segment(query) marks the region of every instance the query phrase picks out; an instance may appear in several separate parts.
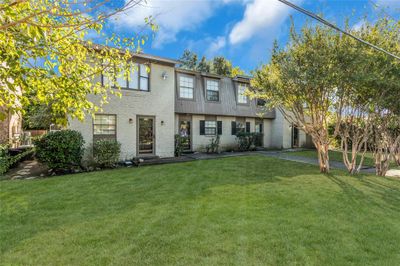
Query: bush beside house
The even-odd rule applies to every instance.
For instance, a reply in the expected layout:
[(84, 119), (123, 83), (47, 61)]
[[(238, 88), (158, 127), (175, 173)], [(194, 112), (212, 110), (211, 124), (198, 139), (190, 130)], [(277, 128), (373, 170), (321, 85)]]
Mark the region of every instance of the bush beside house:
[(107, 168), (114, 167), (118, 161), (119, 159), (121, 148), (121, 144), (115, 140), (99, 140), (93, 143), (93, 157), (94, 163), (103, 168)]
[(35, 141), (36, 151), (36, 156), (39, 161), (46, 164), (48, 167), (54, 171), (61, 170), (71, 170), (77, 167), (79, 168), (81, 165), (81, 161), (83, 156), (84, 150), (83, 146), (84, 142), (83, 138), (80, 132), (72, 130), (62, 130), (48, 133), (41, 138)]

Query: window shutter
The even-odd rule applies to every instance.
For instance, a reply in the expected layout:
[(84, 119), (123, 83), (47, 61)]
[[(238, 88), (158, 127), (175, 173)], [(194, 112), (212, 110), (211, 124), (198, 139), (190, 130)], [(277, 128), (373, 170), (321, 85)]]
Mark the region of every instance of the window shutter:
[(205, 135), (205, 120), (200, 120), (200, 135)]
[(263, 133), (263, 124), (262, 123), (258, 126), (260, 126), (260, 133)]
[(246, 122), (246, 132), (249, 133), (250, 133), (250, 122)]
[(233, 121), (231, 123), (231, 133), (232, 135), (236, 135), (236, 123), (237, 122)]
[(217, 121), (217, 133), (218, 135), (222, 135), (222, 121)]

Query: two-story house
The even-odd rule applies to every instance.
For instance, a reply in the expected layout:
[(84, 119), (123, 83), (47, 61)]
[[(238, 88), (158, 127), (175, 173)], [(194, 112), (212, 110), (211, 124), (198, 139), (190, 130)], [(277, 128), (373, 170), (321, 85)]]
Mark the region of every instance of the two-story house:
[[(266, 110), (263, 102), (256, 99), (250, 99), (244, 94), (250, 83), (250, 77), (240, 76), (233, 78), (176, 68), (177, 61), (165, 58), (143, 54), (135, 54), (131, 60), (139, 66), (129, 80), (121, 78), (116, 81), (121, 88), (122, 97), (111, 96), (108, 104), (103, 107), (103, 112), (96, 114), (94, 118), (88, 115), (84, 121), (71, 120), (68, 128), (80, 131), (83, 135), (88, 148), (95, 140), (104, 138), (118, 140), (121, 144), (121, 159), (130, 159), (134, 157), (154, 156), (167, 157), (174, 156), (174, 134), (180, 134), (187, 137), (186, 150), (201, 151), (216, 135), (220, 135), (220, 146), (222, 150), (237, 146), (236, 133), (241, 131), (262, 133), (263, 137), (259, 145), (266, 148), (289, 148), (309, 145), (309, 140), (303, 132), (294, 127), (284, 119), (281, 113), (275, 110)], [(104, 77), (99, 77), (102, 83), (107, 82)], [(89, 96), (95, 102), (96, 96)]]

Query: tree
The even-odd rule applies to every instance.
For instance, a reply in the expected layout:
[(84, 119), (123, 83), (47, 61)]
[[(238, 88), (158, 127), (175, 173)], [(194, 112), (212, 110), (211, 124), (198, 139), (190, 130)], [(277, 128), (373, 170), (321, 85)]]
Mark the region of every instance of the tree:
[(281, 49), (275, 44), (272, 54), (271, 62), (254, 71), (254, 78), (251, 83), (254, 91), (250, 92), (250, 96), (269, 100), (269, 106), (278, 108), (287, 120), (295, 125), (311, 136), (317, 150), (320, 169), (323, 173), (329, 173), (329, 156), (328, 152), (330, 141), (328, 130), (329, 121), (334, 115), (332, 107), (341, 103), (337, 93), (338, 89), (336, 85), (334, 68), (337, 58), (333, 52), (339, 44), (341, 37), (328, 27), (318, 26), (312, 27), (307, 25), (302, 28), (301, 34), (297, 34), (292, 26), (289, 43), (286, 49)]
[(211, 67), (210, 62), (208, 62), (204, 56), (203, 56), (197, 66), (196, 69), (198, 71), (206, 73), (210, 73), (211, 71)]
[[(311, 136), (317, 149), (321, 173), (329, 172), (329, 161), (328, 150), (331, 140), (340, 135), (344, 162), (350, 173), (358, 172), (361, 168), (364, 156), (371, 141), (378, 175), (384, 175), (389, 167), (390, 157), (395, 157), (400, 143), (400, 61), (340, 34), (325, 26), (313, 26), (305, 25), (299, 35), (292, 27), (289, 44), (284, 50), (275, 45), (270, 63), (255, 71), (252, 83), (253, 90), (249, 92), (250, 96), (269, 100), (270, 106), (278, 108), (288, 121), (295, 124)], [(383, 18), (357, 32), (360, 37), (391, 52), (400, 53), (400, 23)], [(328, 122), (335, 121), (335, 128), (329, 137)], [(362, 159), (357, 166), (357, 156), (361, 152)]]
[(185, 50), (179, 60), (180, 62), (179, 67), (190, 70), (195, 70), (197, 66), (197, 64), (198, 58), (196, 53), (192, 52), (189, 50)]
[[(400, 61), (383, 53), (372, 52), (369, 48), (364, 50), (364, 60), (365, 74), (361, 80), (361, 83), (365, 89), (364, 93), (370, 101), (370, 115), (372, 116), (373, 130), (373, 140), (371, 148), (374, 154), (375, 162), (376, 174), (384, 177), (390, 166), (390, 160), (396, 160), (400, 144)], [(400, 22), (386, 17), (385, 17), (372, 24), (367, 23), (360, 31), (359, 33), (362, 38), (383, 48), (395, 54), (400, 54)]]
[(218, 56), (213, 58), (212, 68), (213, 72), (219, 75), (228, 76), (230, 76), (231, 75), (232, 65), (230, 61), (221, 56)]
[[(2, 87), (0, 91), (0, 107), (11, 112), (24, 112), (23, 106), (36, 105), (45, 105), (56, 115), (58, 124), (66, 124), (68, 115), (78, 118), (83, 120), (85, 113), (97, 112), (106, 101), (110, 93), (119, 93), (108, 87), (103, 87), (100, 82), (95, 82), (94, 78), (102, 73), (112, 80), (132, 70), (127, 62), (131, 58), (132, 52), (139, 50), (147, 37), (136, 36), (129, 38), (122, 39), (115, 35), (106, 39), (106, 44), (113, 47), (100, 47), (85, 39), (91, 30), (101, 35), (105, 20), (109, 17), (139, 4), (140, 0), (134, 1), (127, 1), (125, 5), (115, 8), (105, 5), (109, 0), (97, 2), (86, 0), (77, 2), (65, 0), (54, 1), (50, 0), (5, 0), (0, 5), (0, 83)], [(95, 94), (100, 95), (102, 100), (98, 104), (87, 100), (87, 94)], [(146, 20), (152, 29), (157, 29), (151, 20)]]
[(23, 124), (23, 128), (26, 129), (49, 129), (51, 124), (55, 124), (57, 119), (56, 119), (51, 111), (51, 107), (47, 105), (39, 105), (33, 104), (28, 106), (24, 106)]
[(243, 75), (244, 71), (237, 66), (233, 67), (231, 62), (225, 58), (221, 56), (214, 57), (213, 59), (209, 61), (203, 56), (199, 62), (197, 54), (188, 50), (185, 50), (182, 55), (179, 61), (181, 62), (179, 67), (190, 70), (198, 71), (206, 73), (211, 73), (226, 76), (234, 77), (238, 75)]

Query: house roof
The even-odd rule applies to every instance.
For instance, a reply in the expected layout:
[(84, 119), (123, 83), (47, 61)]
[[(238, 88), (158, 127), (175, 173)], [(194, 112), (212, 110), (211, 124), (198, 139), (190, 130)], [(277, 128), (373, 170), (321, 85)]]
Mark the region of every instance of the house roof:
[[(132, 57), (134, 58), (138, 58), (154, 62), (157, 62), (166, 64), (174, 66), (179, 63), (179, 61), (172, 59), (164, 57), (156, 56), (139, 52), (132, 52)], [(89, 46), (93, 47), (98, 50), (109, 48), (114, 48), (116, 47), (112, 47), (100, 44), (92, 44)], [(116, 48), (122, 53), (126, 52), (125, 51), (124, 49)]]

